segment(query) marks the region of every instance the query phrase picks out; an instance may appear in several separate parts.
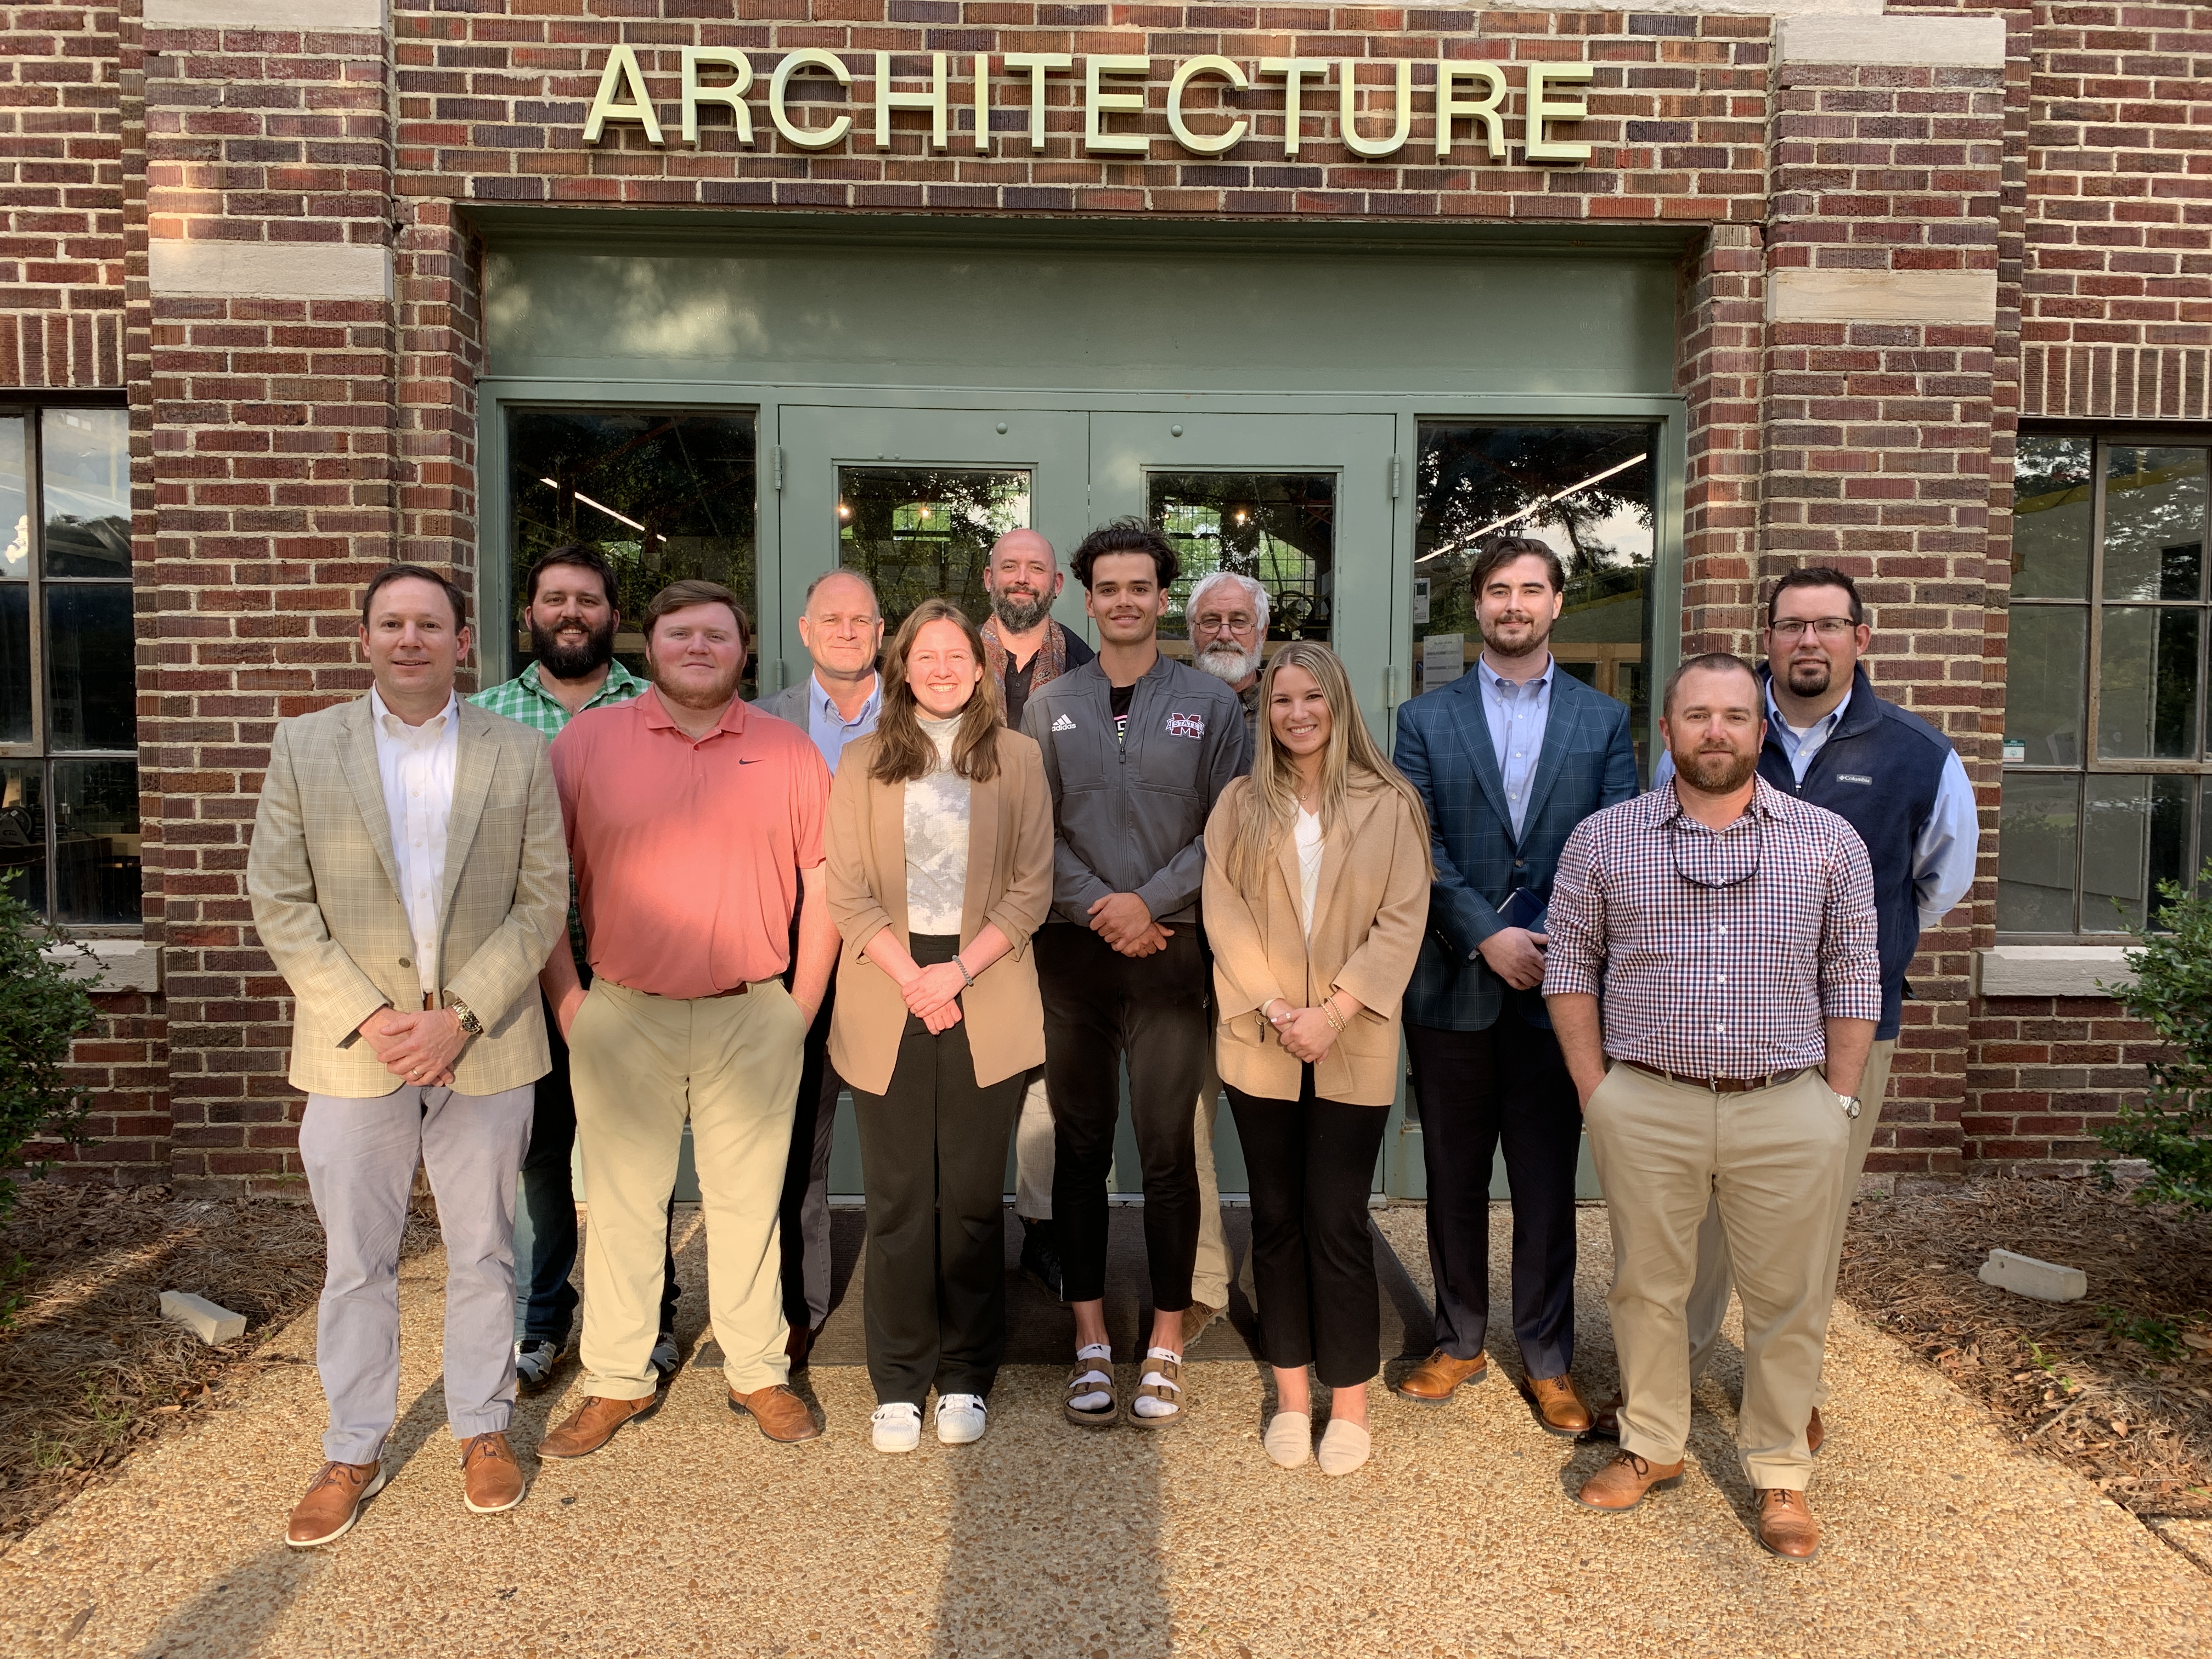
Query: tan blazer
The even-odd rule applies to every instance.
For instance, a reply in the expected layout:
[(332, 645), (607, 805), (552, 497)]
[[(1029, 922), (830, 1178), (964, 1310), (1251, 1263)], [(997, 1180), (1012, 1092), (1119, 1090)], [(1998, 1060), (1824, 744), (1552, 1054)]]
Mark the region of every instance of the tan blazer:
[[(988, 1086), (1044, 1062), (1043, 1016), (1030, 938), (1048, 915), (1052, 897), (1054, 832), (1051, 805), (1037, 743), (1019, 732), (999, 731), (1000, 770), (993, 781), (972, 786), (967, 881), (960, 935), (963, 946), (994, 922), (1013, 948), (980, 974), (959, 1000), (979, 1086)], [(883, 785), (868, 775), (876, 741), (872, 735), (848, 744), (841, 757), (830, 800), (826, 855), (830, 908), (842, 939), (829, 1053), (837, 1073), (854, 1089), (879, 1096), (889, 1089), (908, 1012), (896, 981), (862, 954), (862, 947), (887, 925), (908, 945), (903, 783)]]
[[(276, 728), (249, 854), (246, 884), (258, 934), (295, 998), (289, 1079), (295, 1088), (343, 1097), (378, 1098), (403, 1085), (359, 1036), (356, 1027), (380, 1006), (420, 1010), (422, 999), (407, 915), (400, 896), (367, 694), (352, 702), (280, 722)], [(462, 1049), (454, 1087), (465, 1094), (491, 1094), (533, 1082), (550, 1066), (536, 975), (566, 930), (569, 866), (546, 742), (536, 731), (462, 700), (459, 706), (455, 782), (441, 900), (442, 997), (463, 1001), (487, 1029)]]
[(1431, 881), (1427, 840), (1404, 798), (1385, 785), (1352, 789), (1341, 822), (1325, 840), (1310, 938), (1302, 924), (1297, 851), (1287, 836), (1267, 871), (1263, 893), (1249, 901), (1235, 887), (1225, 861), (1235, 842), (1239, 805), (1251, 781), (1239, 777), (1220, 796), (1206, 826), (1202, 915), (1213, 959), (1218, 1015), (1217, 1052), (1222, 1080), (1248, 1094), (1288, 1100), (1299, 1096), (1303, 1070), (1258, 1011), (1278, 995), (1297, 1006), (1313, 1006), (1338, 988), (1365, 1005), (1315, 1069), (1317, 1096), (1340, 1103), (1384, 1106), (1395, 1099), (1399, 1072), (1401, 999), (1413, 969), (1425, 927)]

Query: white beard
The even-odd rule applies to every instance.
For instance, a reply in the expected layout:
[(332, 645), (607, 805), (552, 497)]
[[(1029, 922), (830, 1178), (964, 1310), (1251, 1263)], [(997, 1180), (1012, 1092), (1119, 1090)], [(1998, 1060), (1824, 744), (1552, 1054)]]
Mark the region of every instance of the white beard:
[(1261, 664), (1257, 652), (1249, 656), (1240, 652), (1233, 653), (1216, 648), (1210, 648), (1196, 654), (1193, 660), (1194, 666), (1234, 687), (1255, 672)]

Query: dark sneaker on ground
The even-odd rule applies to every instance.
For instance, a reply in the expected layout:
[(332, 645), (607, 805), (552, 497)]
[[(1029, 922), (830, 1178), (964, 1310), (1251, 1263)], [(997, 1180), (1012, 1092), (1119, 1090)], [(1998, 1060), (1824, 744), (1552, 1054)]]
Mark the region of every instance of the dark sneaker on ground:
[(515, 1363), (519, 1389), (525, 1393), (538, 1393), (548, 1385), (566, 1352), (562, 1345), (543, 1339), (526, 1339), (518, 1346)]
[(650, 1361), (656, 1373), (659, 1387), (665, 1389), (681, 1364), (680, 1352), (672, 1334), (659, 1337), (653, 1351)]
[(1057, 1252), (1054, 1224), (1049, 1220), (1035, 1220), (1023, 1217), (1024, 1239), (1020, 1258), (1022, 1270), (1057, 1301), (1064, 1300), (1062, 1265)]

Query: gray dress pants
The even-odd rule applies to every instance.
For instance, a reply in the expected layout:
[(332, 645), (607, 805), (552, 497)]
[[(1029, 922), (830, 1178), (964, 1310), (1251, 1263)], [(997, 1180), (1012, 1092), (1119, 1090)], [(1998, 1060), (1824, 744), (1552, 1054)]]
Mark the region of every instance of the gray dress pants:
[(532, 1129), (534, 1085), (482, 1097), (405, 1085), (383, 1097), (358, 1099), (309, 1094), (301, 1128), (300, 1148), (315, 1208), (326, 1235), (326, 1278), (319, 1304), (317, 1358), (331, 1415), (323, 1446), (326, 1459), (356, 1464), (374, 1461), (398, 1415), (399, 1327), (397, 1270), (410, 1194), (418, 1161), (426, 1169), (437, 1205), (447, 1261), (443, 1359), (447, 1421), (456, 1438), (507, 1430), (516, 1392), (512, 1333), (514, 1285), (513, 1235), (518, 1177)]

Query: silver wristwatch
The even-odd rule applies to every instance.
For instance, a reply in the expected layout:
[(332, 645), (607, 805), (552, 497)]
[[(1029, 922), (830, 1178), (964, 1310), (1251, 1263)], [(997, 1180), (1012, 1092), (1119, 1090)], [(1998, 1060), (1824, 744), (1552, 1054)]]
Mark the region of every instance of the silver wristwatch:
[(1862, 1115), (1862, 1099), (1856, 1095), (1839, 1095), (1836, 1096), (1841, 1104), (1847, 1117), (1855, 1120)]

